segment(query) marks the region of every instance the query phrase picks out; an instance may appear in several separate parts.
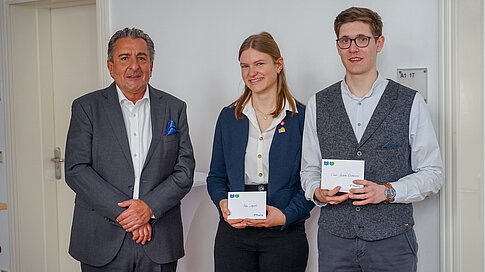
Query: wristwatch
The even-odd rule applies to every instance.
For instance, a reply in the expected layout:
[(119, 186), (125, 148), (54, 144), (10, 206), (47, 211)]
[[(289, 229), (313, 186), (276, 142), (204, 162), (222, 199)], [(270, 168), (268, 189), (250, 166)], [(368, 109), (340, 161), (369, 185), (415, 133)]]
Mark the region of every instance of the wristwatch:
[(393, 188), (391, 184), (387, 183), (383, 185), (386, 186), (386, 192), (385, 190), (386, 198), (386, 202), (391, 202), (395, 200), (396, 192), (394, 188)]

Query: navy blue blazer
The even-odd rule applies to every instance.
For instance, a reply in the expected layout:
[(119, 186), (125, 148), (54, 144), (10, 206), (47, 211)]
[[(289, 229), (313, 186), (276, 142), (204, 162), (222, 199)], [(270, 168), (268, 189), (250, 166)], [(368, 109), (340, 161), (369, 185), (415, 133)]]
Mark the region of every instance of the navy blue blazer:
[[(278, 208), (286, 215), (286, 223), (282, 229), (293, 223), (302, 222), (310, 216), (310, 211), (314, 206), (313, 202), (306, 200), (300, 182), (301, 146), (304, 123), (305, 109), (304, 105), (297, 103), (298, 113), (293, 116), (291, 111), (287, 111), (284, 120), (284, 126), (280, 123), (276, 128), (269, 153), (269, 171), (267, 204)], [(236, 107), (224, 107), (221, 112), (216, 125), (210, 169), (207, 179), (207, 186), (210, 197), (220, 212), (219, 202), (227, 197), (228, 191), (244, 191), (245, 186), (244, 177), (244, 163), (249, 131), (249, 120), (244, 114), (242, 120), (236, 119), (234, 113)], [(285, 128), (285, 132), (279, 133), (281, 127)]]

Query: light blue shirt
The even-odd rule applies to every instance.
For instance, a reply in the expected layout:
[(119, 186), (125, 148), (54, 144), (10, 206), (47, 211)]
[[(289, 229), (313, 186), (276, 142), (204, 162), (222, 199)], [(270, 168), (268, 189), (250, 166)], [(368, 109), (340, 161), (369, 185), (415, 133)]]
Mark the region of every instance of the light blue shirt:
[[(414, 99), (410, 114), (409, 133), (409, 142), (411, 149), (411, 168), (415, 172), (396, 181), (388, 181), (396, 191), (395, 203), (409, 203), (421, 201), (426, 197), (438, 192), (444, 182), (444, 172), (439, 147), (429, 113), (423, 98), (418, 92)], [(301, 179), (302, 187), (305, 192), (305, 197), (321, 207), (326, 204), (314, 199), (314, 192), (320, 185), (322, 160), (316, 125), (316, 98), (314, 94), (309, 100), (306, 111), (302, 147)], [(357, 140), (360, 140), (389, 81), (379, 75), (369, 92), (364, 97), (359, 98), (352, 94), (344, 80), (341, 84), (341, 89), (344, 105)]]

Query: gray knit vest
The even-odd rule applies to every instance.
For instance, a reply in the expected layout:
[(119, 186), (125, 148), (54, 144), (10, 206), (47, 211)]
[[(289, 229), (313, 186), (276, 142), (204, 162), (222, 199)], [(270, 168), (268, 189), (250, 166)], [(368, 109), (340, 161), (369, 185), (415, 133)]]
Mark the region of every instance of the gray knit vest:
[[(364, 178), (379, 184), (383, 184), (396, 181), (402, 177), (413, 173), (410, 160), (409, 127), (410, 113), (416, 91), (415, 91), (390, 80), (368, 124), (360, 142), (356, 138), (344, 105), (339, 82), (321, 91), (316, 94), (316, 124), (321, 153), (323, 159), (365, 160), (365, 169)], [(373, 241), (391, 237), (403, 233), (414, 225), (412, 204), (387, 203), (371, 204), (363, 206), (353, 206), (350, 199), (336, 205), (327, 205), (322, 207), (319, 222), (325, 230), (334, 235), (345, 238), (353, 238), (358, 237), (364, 240)]]

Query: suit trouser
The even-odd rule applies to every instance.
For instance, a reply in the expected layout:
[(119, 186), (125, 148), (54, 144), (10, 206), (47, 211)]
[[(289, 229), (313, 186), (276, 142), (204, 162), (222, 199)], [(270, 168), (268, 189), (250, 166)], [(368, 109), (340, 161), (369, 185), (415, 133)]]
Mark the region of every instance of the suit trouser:
[(127, 232), (121, 248), (113, 260), (105, 266), (99, 267), (92, 266), (81, 262), (81, 267), (83, 272), (107, 272), (109, 271), (116, 272), (176, 272), (177, 261), (166, 264), (159, 264), (152, 261), (145, 253), (141, 245), (132, 240), (132, 234)]
[(254, 227), (249, 227), (242, 229), (236, 229), (232, 227), (225, 221), (221, 220), (217, 231), (214, 250), (215, 268), (215, 272), (270, 272), (274, 271), (283, 272), (304, 272), (307, 264), (308, 252), (308, 243), (303, 222), (288, 226), (285, 230)]
[(320, 224), (318, 234), (319, 266), (319, 272), (410, 272), (417, 271), (417, 253), (418, 247), (415, 235), (414, 230), (410, 229), (403, 233), (389, 238), (375, 241), (366, 241), (359, 238), (348, 239), (339, 237), (329, 233)]

